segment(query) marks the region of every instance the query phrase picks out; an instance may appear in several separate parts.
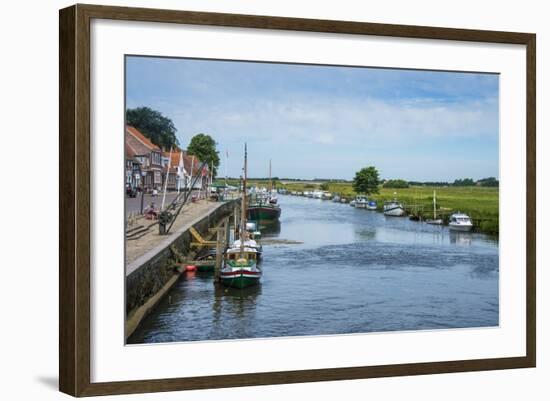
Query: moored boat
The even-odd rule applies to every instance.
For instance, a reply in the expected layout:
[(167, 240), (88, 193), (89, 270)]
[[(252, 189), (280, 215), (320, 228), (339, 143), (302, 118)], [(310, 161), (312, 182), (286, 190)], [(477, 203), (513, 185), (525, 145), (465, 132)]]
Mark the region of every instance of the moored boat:
[(403, 216), (405, 215), (405, 211), (402, 204), (400, 203), (395, 199), (391, 201), (389, 201), (384, 203), (383, 210), (384, 215), (391, 216), (397, 216), (395, 217)]
[(455, 231), (470, 232), (473, 226), (471, 219), (468, 215), (458, 212), (459, 213), (454, 213), (450, 216), (449, 225), (449, 229)]
[(215, 270), (216, 256), (217, 253), (215, 249), (209, 249), (206, 254), (202, 255), (197, 258), (197, 261), (201, 262), (201, 263), (197, 265), (197, 270), (200, 272), (212, 272)]
[(225, 264), (220, 273), (220, 279), (223, 285), (236, 288), (243, 288), (258, 284), (261, 278), (262, 272), (258, 265), (258, 253), (255, 248), (240, 245), (237, 247), (231, 247), (226, 251)]
[(225, 252), (224, 265), (220, 272), (220, 280), (223, 285), (236, 288), (243, 288), (258, 284), (261, 278), (262, 272), (259, 266), (259, 260), (261, 253), (261, 247), (254, 240), (250, 238), (247, 229), (247, 188), (246, 184), (247, 170), (247, 150), (245, 145), (244, 172), (243, 179), (243, 191), (241, 203), (241, 217), (239, 233), (239, 239), (233, 242), (232, 246)]
[(259, 222), (271, 221), (279, 219), (281, 213), (281, 209), (279, 206), (271, 204), (268, 202), (262, 202), (261, 199), (258, 203), (252, 204), (247, 207), (247, 219)]
[(366, 208), (368, 203), (368, 197), (365, 195), (357, 195), (355, 199), (355, 207), (360, 208)]
[(246, 224), (246, 229), (249, 234), (250, 238), (255, 240), (261, 238), (261, 232), (258, 227), (257, 223), (253, 221), (248, 221)]
[(373, 200), (369, 200), (366, 206), (366, 209), (369, 210), (377, 210), (377, 202)]

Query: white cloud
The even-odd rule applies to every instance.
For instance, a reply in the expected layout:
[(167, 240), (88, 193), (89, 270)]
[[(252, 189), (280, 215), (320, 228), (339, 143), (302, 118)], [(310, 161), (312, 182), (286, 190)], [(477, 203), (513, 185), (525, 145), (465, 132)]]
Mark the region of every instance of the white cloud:
[(498, 133), (498, 103), (491, 99), (457, 103), (443, 103), (430, 100), (393, 102), (371, 99), (364, 99), (355, 101), (348, 99), (287, 99), (269, 100), (260, 98), (256, 101), (248, 104), (230, 103), (209, 107), (202, 104), (200, 106), (176, 110), (172, 115), (179, 130), (184, 133), (209, 132), (221, 137), (248, 136), (262, 135), (266, 140), (281, 141), (294, 141), (325, 144), (334, 142), (336, 136), (339, 143), (352, 143), (366, 139), (380, 141), (419, 141), (437, 138), (473, 138), (496, 137)]

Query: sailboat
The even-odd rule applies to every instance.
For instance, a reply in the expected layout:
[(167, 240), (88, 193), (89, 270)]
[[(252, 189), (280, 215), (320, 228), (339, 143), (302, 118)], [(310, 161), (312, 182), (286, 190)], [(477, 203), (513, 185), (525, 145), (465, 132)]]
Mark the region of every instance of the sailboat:
[(437, 219), (436, 210), (437, 210), (436, 205), (436, 192), (434, 189), (433, 194), (433, 219), (427, 219), (426, 222), (428, 224), (437, 225), (441, 225), (443, 224), (443, 220), (441, 219)]
[(223, 285), (236, 288), (243, 288), (258, 284), (261, 278), (262, 272), (259, 266), (259, 260), (261, 253), (261, 246), (249, 236), (247, 229), (247, 188), (246, 184), (247, 172), (247, 149), (245, 143), (244, 171), (243, 178), (243, 190), (241, 202), (241, 218), (239, 230), (239, 237), (225, 253), (224, 267), (220, 270), (220, 280)]

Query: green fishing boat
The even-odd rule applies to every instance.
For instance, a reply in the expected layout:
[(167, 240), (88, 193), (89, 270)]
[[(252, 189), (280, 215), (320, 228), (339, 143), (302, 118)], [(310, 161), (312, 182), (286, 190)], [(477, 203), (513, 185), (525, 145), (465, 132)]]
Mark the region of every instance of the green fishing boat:
[(254, 221), (261, 222), (267, 222), (277, 220), (280, 218), (281, 212), (281, 208), (268, 202), (264, 202), (260, 200), (256, 203), (250, 205), (247, 209), (247, 218)]
[(257, 195), (255, 201), (251, 202), (250, 203), (247, 208), (247, 219), (260, 223), (264, 222), (268, 223), (279, 219), (281, 214), (281, 208), (277, 204), (276, 192), (273, 187), (273, 183), (271, 179), (271, 159), (269, 165), (269, 174), (270, 188), (268, 192)]
[(243, 288), (259, 284), (262, 273), (259, 264), (259, 260), (261, 252), (261, 246), (249, 236), (247, 229), (247, 193), (246, 189), (247, 165), (247, 152), (245, 143), (244, 173), (243, 178), (243, 193), (241, 203), (241, 218), (239, 230), (239, 237), (225, 253), (224, 265), (220, 272), (220, 280), (223, 285), (236, 288)]
[(220, 273), (220, 278), (223, 285), (235, 288), (243, 288), (259, 284), (262, 272), (258, 265), (258, 261), (257, 252), (255, 248), (245, 246), (243, 247), (231, 248), (227, 251), (226, 256), (225, 264)]

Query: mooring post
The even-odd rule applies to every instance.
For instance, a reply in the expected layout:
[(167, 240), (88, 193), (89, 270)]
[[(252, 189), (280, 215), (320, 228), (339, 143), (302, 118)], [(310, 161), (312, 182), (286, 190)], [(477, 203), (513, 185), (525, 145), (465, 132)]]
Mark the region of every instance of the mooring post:
[(223, 235), (225, 231), (225, 227), (218, 227), (216, 235), (217, 235), (216, 244), (216, 251), (215, 274), (215, 281), (218, 282), (220, 278), (220, 273), (222, 261), (223, 251)]
[(223, 247), (224, 253), (227, 248), (230, 240), (230, 218), (228, 215), (225, 219), (224, 224), (225, 224), (224, 243), (224, 249)]

